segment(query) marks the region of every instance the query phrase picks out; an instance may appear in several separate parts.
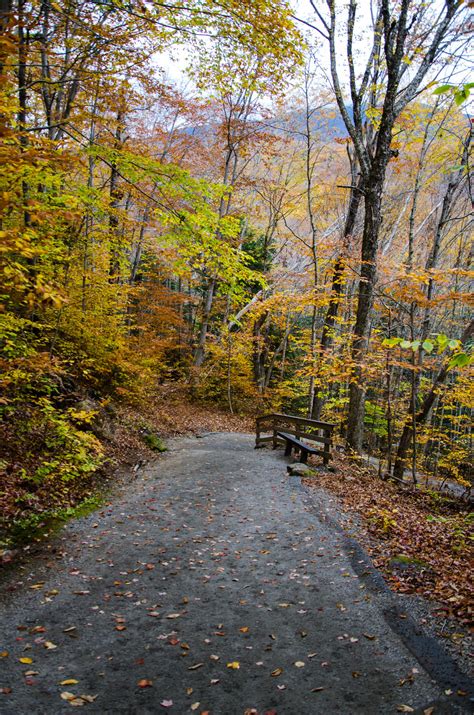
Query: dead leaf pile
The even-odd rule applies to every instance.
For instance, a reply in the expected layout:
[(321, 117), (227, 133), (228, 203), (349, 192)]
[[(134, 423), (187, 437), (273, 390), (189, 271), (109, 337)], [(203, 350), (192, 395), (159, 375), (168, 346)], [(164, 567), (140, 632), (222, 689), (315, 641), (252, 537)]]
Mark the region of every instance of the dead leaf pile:
[(337, 495), (343, 502), (346, 513), (355, 512), (361, 517), (367, 549), (371, 554), (377, 567), (381, 568), (391, 588), (400, 592), (420, 595), (442, 603), (445, 614), (459, 617), (465, 623), (473, 617), (474, 592), (469, 566), (473, 551), (466, 505), (453, 500), (440, 498), (426, 491), (415, 491), (391, 482), (381, 480), (372, 468), (360, 467), (348, 458), (337, 455), (334, 461), (337, 473), (318, 473), (317, 479), (307, 477), (304, 481), (309, 486), (323, 487)]

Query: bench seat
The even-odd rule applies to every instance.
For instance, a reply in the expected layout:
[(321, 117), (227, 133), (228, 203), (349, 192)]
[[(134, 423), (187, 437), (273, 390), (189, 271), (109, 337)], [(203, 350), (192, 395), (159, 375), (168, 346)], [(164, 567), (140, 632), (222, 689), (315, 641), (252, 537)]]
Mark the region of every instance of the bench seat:
[(323, 454), (321, 450), (308, 444), (308, 443), (303, 442), (294, 436), (285, 432), (277, 431), (277, 436), (278, 436), (286, 441), (285, 456), (290, 456), (293, 449), (295, 448), (300, 450), (300, 461), (306, 465), (309, 454), (315, 454), (319, 455)]

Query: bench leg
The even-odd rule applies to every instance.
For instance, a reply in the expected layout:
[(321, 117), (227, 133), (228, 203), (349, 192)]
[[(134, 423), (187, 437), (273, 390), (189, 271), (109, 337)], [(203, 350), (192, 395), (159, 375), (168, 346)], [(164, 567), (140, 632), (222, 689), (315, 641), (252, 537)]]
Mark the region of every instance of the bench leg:
[(301, 449), (300, 458), (301, 463), (305, 464), (307, 463), (308, 455), (308, 451), (304, 449)]
[[(329, 443), (324, 445), (324, 449), (323, 464), (326, 466), (328, 466), (331, 456), (331, 444)], [(325, 429), (324, 434), (325, 437), (330, 439), (331, 437), (331, 432), (330, 430), (326, 430)]]
[(291, 456), (292, 448), (292, 447), (291, 443), (287, 441), (286, 443), (285, 452), (285, 456)]

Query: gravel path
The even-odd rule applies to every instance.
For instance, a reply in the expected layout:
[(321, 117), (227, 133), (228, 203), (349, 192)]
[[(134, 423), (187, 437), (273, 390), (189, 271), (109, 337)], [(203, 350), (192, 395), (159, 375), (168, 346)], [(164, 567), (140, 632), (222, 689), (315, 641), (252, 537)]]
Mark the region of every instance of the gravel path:
[[(0, 607), (0, 715), (67, 713), (75, 705), (90, 713), (208, 713), (212, 715), (243, 715), (247, 713), (290, 715), (373, 713), (418, 712), (448, 713), (469, 712), (466, 700), (454, 692), (465, 683), (452, 683), (453, 694), (445, 695), (446, 682), (436, 682), (423, 666), (410, 635), (410, 617), (398, 610), (394, 600), (367, 565), (366, 558), (336, 524), (322, 495), (315, 503), (296, 479), (286, 477), (286, 458), (270, 450), (253, 450), (252, 436), (237, 434), (209, 434), (202, 439), (188, 438), (171, 441), (169, 452), (127, 486), (110, 507), (72, 523), (29, 565), (9, 571), (3, 579)], [(451, 673), (448, 660), (439, 672)], [(444, 658), (435, 648), (435, 661)]]

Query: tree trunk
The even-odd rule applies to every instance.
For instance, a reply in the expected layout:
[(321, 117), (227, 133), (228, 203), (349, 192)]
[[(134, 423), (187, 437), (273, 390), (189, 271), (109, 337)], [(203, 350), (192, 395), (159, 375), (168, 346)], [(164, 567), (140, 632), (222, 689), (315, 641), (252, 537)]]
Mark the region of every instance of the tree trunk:
[[(19, 0), (18, 5), (18, 109), (17, 118), (20, 135), (20, 146), (22, 151), (26, 151), (29, 141), (26, 129), (27, 105), (27, 62), (29, 39), (29, 33), (25, 26), (25, 0)], [(31, 225), (31, 217), (28, 205), (30, 190), (29, 184), (23, 179), (22, 184), (24, 226), (27, 227)], [(28, 262), (32, 265), (32, 260), (28, 258)]]
[(205, 349), (210, 317), (213, 301), (216, 284), (216, 280), (210, 278), (204, 298), (204, 302), (202, 320), (199, 334), (198, 343), (195, 353), (194, 362), (195, 366), (199, 367), (203, 364), (205, 356)]
[[(198, 343), (194, 356), (194, 366), (199, 367), (203, 364), (205, 357), (206, 345), (210, 319), (217, 283), (216, 277), (212, 277), (208, 281), (204, 302), (201, 326), (199, 334)], [(234, 151), (233, 147), (228, 147), (225, 168), (223, 185), (232, 186), (234, 182), (237, 168), (237, 155)], [(219, 219), (224, 218), (230, 210), (231, 194), (226, 199), (221, 198), (219, 209)], [(232, 157), (234, 159), (232, 171), (230, 170)], [(219, 230), (216, 235), (219, 236)]]
[[(425, 423), (430, 414), (438, 393), (438, 388), (444, 384), (449, 373), (449, 365), (450, 359), (447, 359), (445, 363), (437, 375), (430, 391), (427, 395), (415, 417), (414, 423), (415, 427)], [(412, 421), (406, 421), (399, 443), (394, 470), (394, 476), (401, 479), (403, 475), (407, 453), (411, 442), (412, 434)], [(462, 335), (461, 342), (463, 346), (470, 340), (474, 333), (474, 320), (472, 320), (467, 327)]]
[[(110, 282), (115, 283), (120, 282), (121, 276), (121, 259), (120, 240), (118, 228), (119, 222), (117, 210), (123, 197), (123, 193), (118, 182), (120, 177), (117, 165), (115, 158), (111, 163), (110, 186), (109, 194), (110, 198), (110, 206), (109, 221), (111, 252), (109, 270)], [(124, 117), (123, 112), (119, 110), (116, 117), (116, 128), (114, 140), (114, 150), (121, 151), (123, 144), (123, 123)]]
[[(433, 242), (425, 267), (425, 271), (432, 271), (437, 265), (445, 228), (450, 219), (456, 197), (456, 193), (464, 177), (469, 158), (469, 148), (473, 133), (472, 128), (465, 140), (460, 166), (456, 173), (452, 174), (449, 181), (443, 198), (440, 216), (436, 226)], [(421, 379), (421, 369), (424, 351), (421, 345), (418, 360), (418, 369), (412, 376), (412, 394), (408, 411), (408, 417), (400, 439), (394, 470), (394, 476), (402, 479), (404, 468), (404, 461), (411, 441), (415, 436), (417, 419), (413, 417), (416, 406), (415, 402)], [(421, 344), (429, 337), (432, 321), (432, 308), (431, 304), (434, 290), (434, 281), (431, 275), (428, 280), (426, 291), (426, 304), (422, 324), (420, 339)], [(410, 426), (415, 419), (415, 433)]]
[[(321, 337), (319, 349), (319, 362), (321, 363), (332, 344), (334, 339), (333, 332), (338, 313), (344, 286), (344, 277), (346, 261), (346, 256), (354, 231), (356, 221), (362, 197), (362, 181), (359, 181), (357, 186), (353, 185), (351, 189), (348, 212), (346, 218), (344, 229), (343, 248), (336, 261), (333, 272), (330, 301), (326, 314)], [(316, 420), (320, 419), (322, 408), (324, 404), (324, 397), (316, 392), (314, 396), (311, 413), (311, 417)]]
[[(268, 332), (269, 322), (269, 312), (265, 311), (254, 323), (253, 330), (253, 371), (254, 381), (261, 393), (263, 391), (265, 380), (265, 366), (267, 351), (265, 344)], [(266, 326), (263, 336), (263, 341), (261, 332), (265, 325)]]
[(0, 0), (0, 36), (4, 37), (4, 42), (0, 43), (0, 76), (2, 76), (4, 65), (8, 57), (8, 55), (14, 51), (5, 40), (7, 39), (7, 33), (11, 24), (12, 16), (12, 4), (11, 0)]
[(382, 220), (381, 209), (385, 171), (388, 160), (387, 154), (374, 176), (369, 178), (365, 186), (365, 214), (361, 261), (361, 275), (359, 283), (356, 321), (353, 334), (352, 353), (352, 358), (354, 366), (349, 387), (349, 408), (346, 437), (348, 446), (355, 451), (360, 452), (362, 448), (364, 429), (365, 395), (365, 389), (363, 385), (363, 361), (367, 351), (370, 321), (376, 277), (376, 263), (379, 233)]

